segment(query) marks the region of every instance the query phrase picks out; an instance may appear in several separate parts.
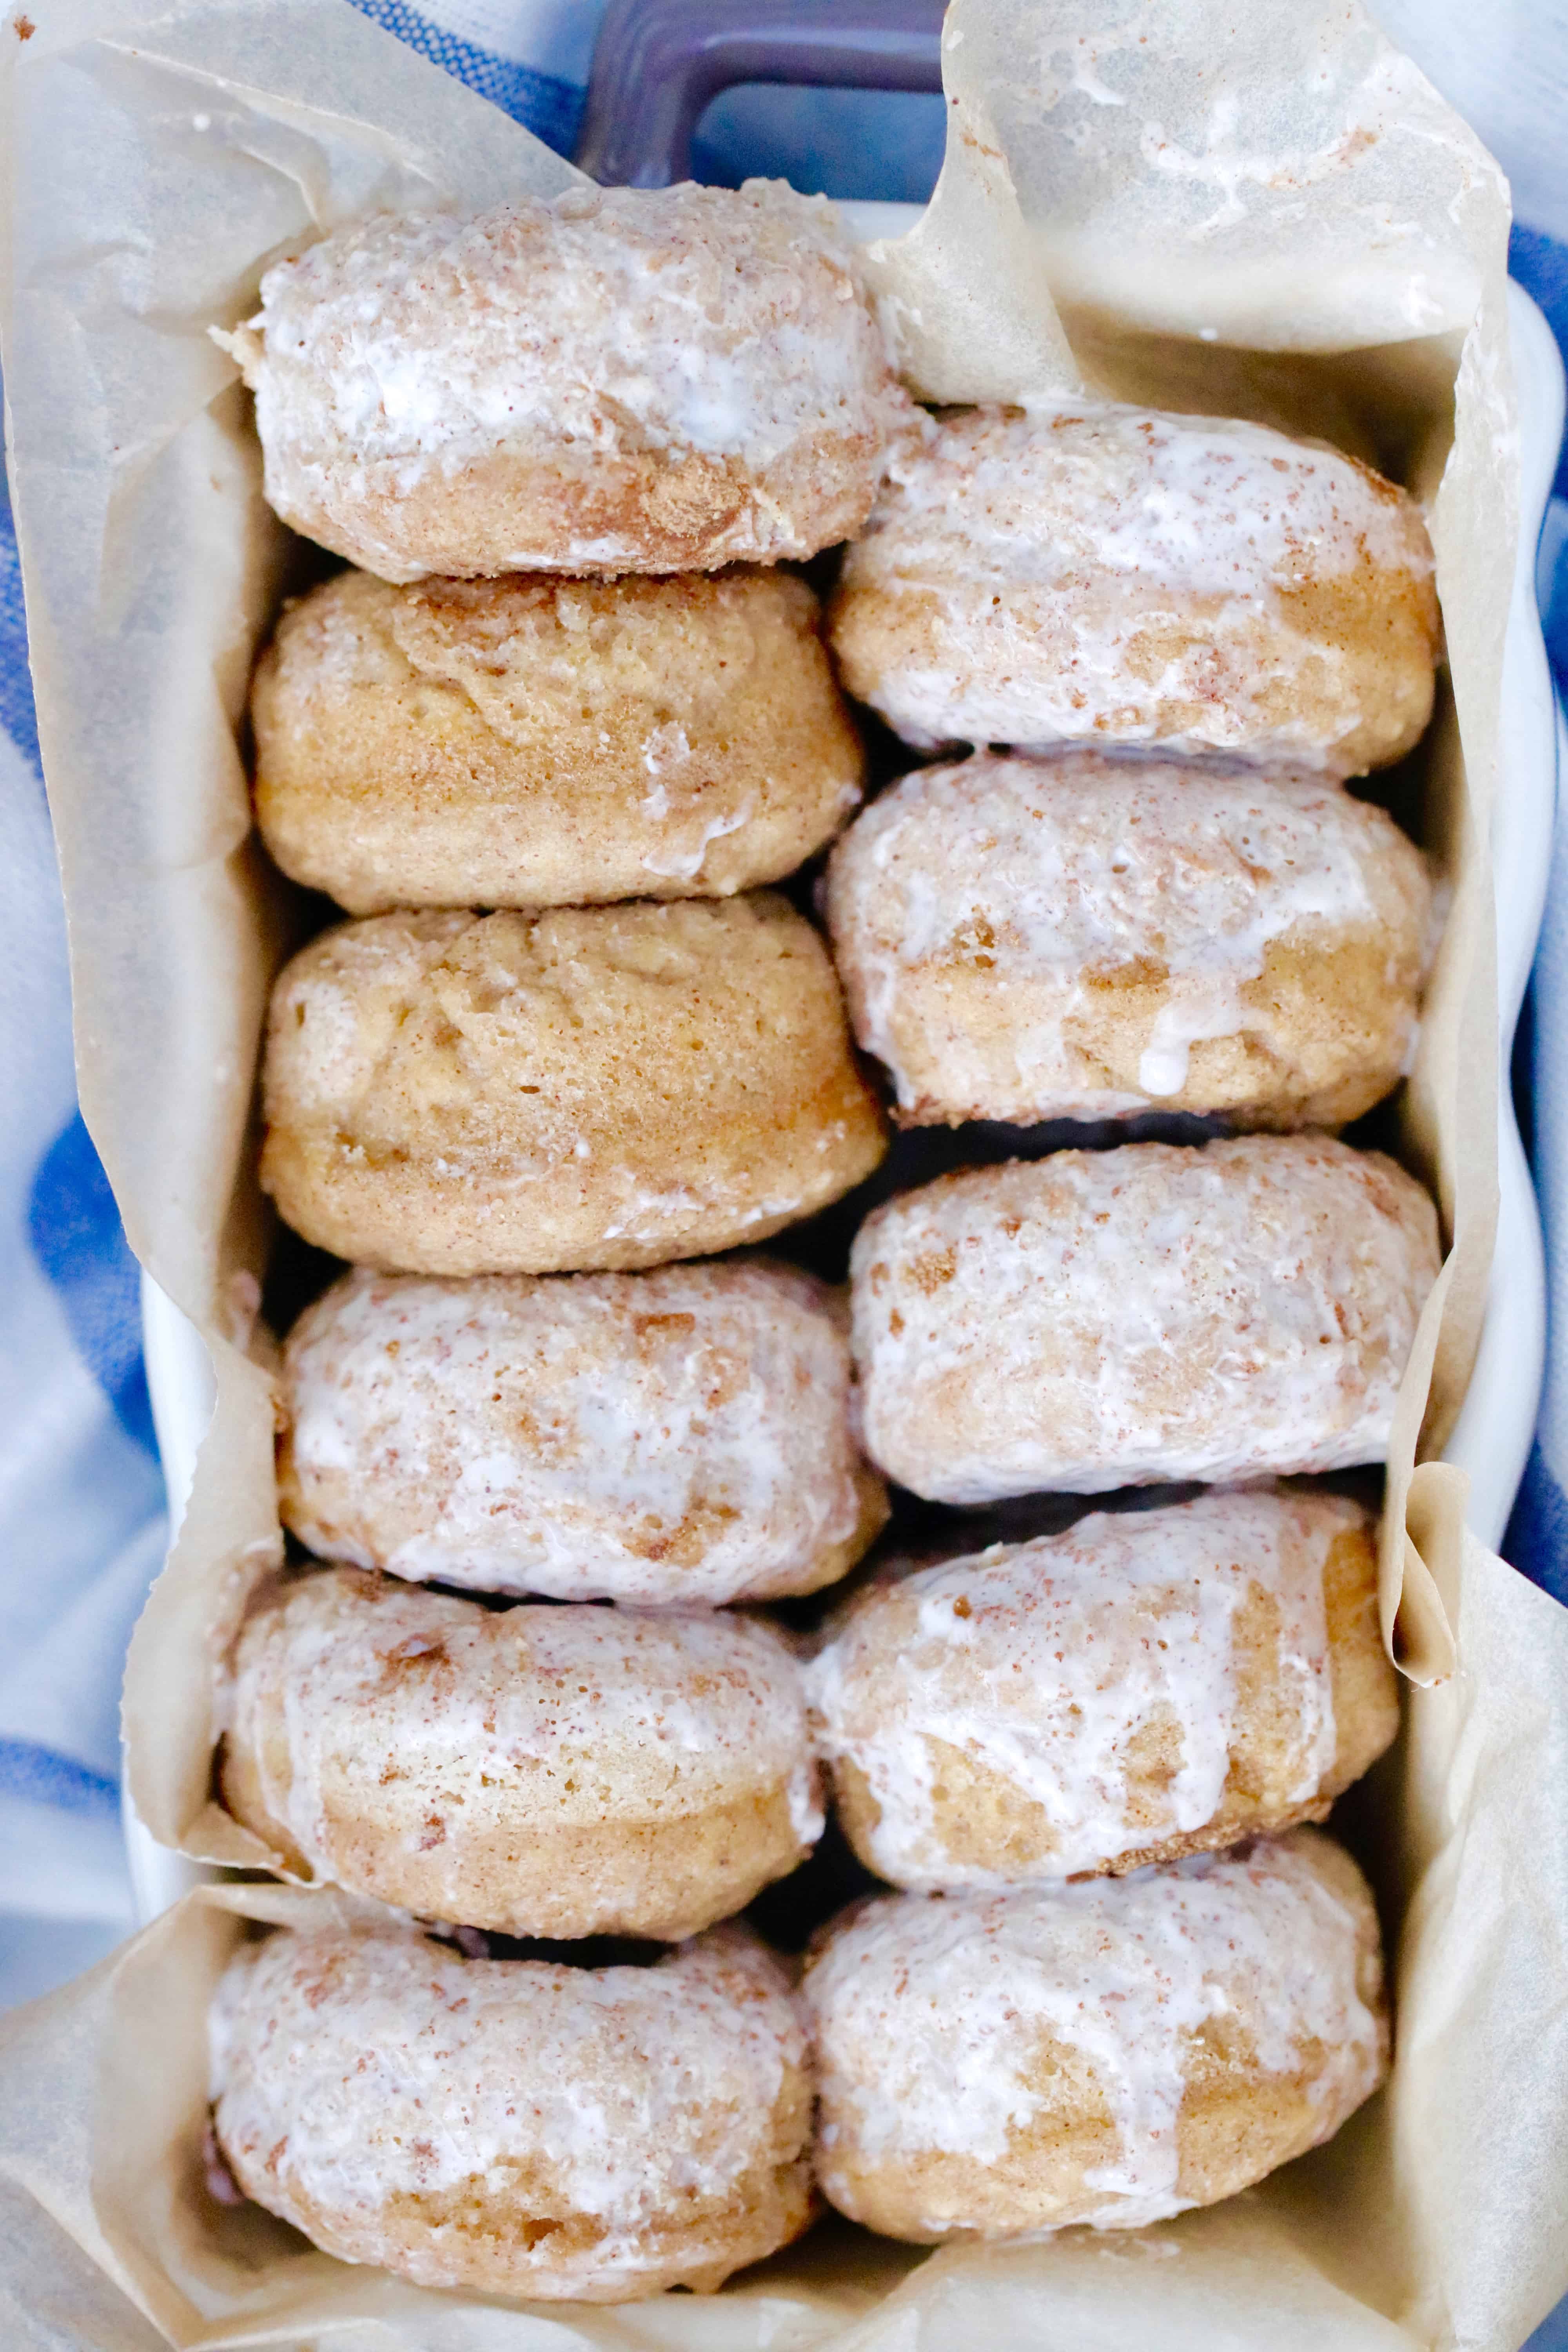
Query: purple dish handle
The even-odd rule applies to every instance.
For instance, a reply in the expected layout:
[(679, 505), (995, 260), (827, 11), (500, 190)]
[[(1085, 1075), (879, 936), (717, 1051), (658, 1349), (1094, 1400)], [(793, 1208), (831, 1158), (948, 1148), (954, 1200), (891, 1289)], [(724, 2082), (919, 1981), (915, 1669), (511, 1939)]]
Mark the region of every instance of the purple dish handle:
[(576, 163), (589, 175), (605, 184), (659, 187), (690, 177), (691, 137), (705, 106), (720, 92), (738, 83), (759, 82), (941, 93), (941, 30), (945, 0), (611, 0), (597, 36)]

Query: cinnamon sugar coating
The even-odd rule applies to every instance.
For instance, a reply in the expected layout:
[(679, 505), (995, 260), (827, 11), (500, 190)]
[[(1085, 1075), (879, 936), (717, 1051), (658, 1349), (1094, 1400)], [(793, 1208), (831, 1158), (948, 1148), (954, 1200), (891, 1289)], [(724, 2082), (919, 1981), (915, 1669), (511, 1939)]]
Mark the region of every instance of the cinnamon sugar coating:
[(1319, 1136), (1248, 1136), (1187, 1148), (1145, 1142), (963, 1171), (889, 1202), (866, 1219), (851, 1252), (853, 1341), (868, 1453), (889, 1475), (931, 1499), (966, 1503), (1051, 1489), (1087, 1493), (1164, 1480), (1212, 1482), (1336, 1469), (1384, 1460), (1399, 1383), (1440, 1258), (1436, 1211), (1419, 1183), (1391, 1159)]
[(265, 1064), (262, 1182), (295, 1230), (347, 1260), (391, 1270), (455, 1275), (645, 1266), (760, 1240), (840, 1196), (877, 1164), (886, 1147), (880, 1114), (852, 1058), (837, 978), (819, 935), (780, 898), (760, 894), (734, 899), (558, 909), (542, 915), (401, 912), (343, 925), (317, 938), (288, 965), (274, 986)]
[(791, 1265), (751, 1258), (626, 1274), (438, 1279), (350, 1272), (299, 1318), (282, 1350), (279, 1496), (284, 1519), (314, 1555), (484, 1591), (664, 1605), (714, 1604), (809, 1591), (841, 1576), (862, 1553), (888, 1515), (883, 1484), (861, 1457), (852, 1433), (847, 1299)]
[(344, 2262), (378, 2264), (422, 2285), (511, 2296), (616, 2304), (679, 2285), (702, 2293), (800, 2234), (811, 2217), (809, 2058), (783, 1968), (743, 1927), (716, 1928), (651, 1966), (582, 1969), (539, 1961), (470, 1958), (391, 1923), (380, 1929), (282, 1932), (240, 1950), (221, 1979), (209, 2017), (216, 2136), (243, 2190)]
[(847, 555), (830, 624), (844, 681), (914, 745), (1006, 743), (1024, 751), (1094, 740), (1289, 761), (1342, 777), (1392, 761), (1415, 745), (1430, 718), (1440, 635), (1432, 551), (1418, 506), (1400, 488), (1342, 453), (1244, 421), (1179, 415), (1092, 401), (1041, 412), (983, 409), (954, 414), (900, 444), (866, 534)]
[(425, 906), (537, 907), (641, 898), (722, 896), (788, 875), (837, 831), (859, 798), (864, 759), (820, 641), (817, 600), (791, 574), (747, 569), (720, 574), (602, 582), (517, 575), (479, 583), (441, 580), (397, 589), (360, 572), (341, 574), (286, 610), (252, 688), (258, 822), (271, 855), (286, 872), (356, 914)]
[(296, 1871), (425, 1916), (519, 1936), (565, 1938), (610, 1933), (677, 1940), (731, 1915), (802, 1859), (823, 1828), (799, 1667), (784, 1638), (764, 1622), (712, 1612), (646, 1613), (547, 1604), (491, 1611), (472, 1601), (336, 1569), (296, 1580), (247, 1620), (236, 1647), (220, 1774), (226, 1803)]

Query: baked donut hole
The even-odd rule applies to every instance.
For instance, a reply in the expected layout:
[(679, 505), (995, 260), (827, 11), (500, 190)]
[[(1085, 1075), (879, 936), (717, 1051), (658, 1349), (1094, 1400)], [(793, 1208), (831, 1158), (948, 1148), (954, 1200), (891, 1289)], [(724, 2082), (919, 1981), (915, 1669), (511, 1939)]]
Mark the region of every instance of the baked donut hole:
[(1378, 1623), (1375, 1518), (1358, 1503), (1312, 1487), (1203, 1493), (1183, 1504), (1084, 1515), (1065, 1533), (920, 1564), (891, 1559), (831, 1612), (805, 1678), (818, 1746), (833, 1774), (837, 1816), (860, 1859), (886, 1881), (918, 1891), (1007, 1885), (1127, 1871), (1326, 1817), (1332, 1800), (1369, 1768), (1398, 1730), (1398, 1692)]
[(961, 765), (918, 770), (877, 799), (832, 854), (825, 908), (858, 1043), (889, 1069), (900, 1123), (1117, 1118), (1155, 1109), (1223, 1116), (1233, 1128), (1340, 1127), (1361, 1116), (1396, 1086), (1415, 1046), (1419, 993), (1430, 952), (1432, 890), (1423, 856), (1385, 814), (1306, 771), (1084, 749), (1033, 759), (978, 754)]
[(750, 1256), (621, 1274), (453, 1278), (347, 1273), (299, 1318), (281, 1349), (279, 1486), (281, 1515), (309, 1553), (450, 1588), (581, 1601), (607, 1598), (645, 1606), (716, 1604), (807, 1593), (839, 1578), (866, 1549), (888, 1515), (884, 1487), (855, 1444), (846, 1295), (783, 1263)]
[(970, 1505), (1049, 1489), (1096, 1494), (1121, 1486), (1325, 1472), (1381, 1462), (1420, 1311), (1439, 1268), (1437, 1213), (1426, 1191), (1396, 1162), (1323, 1136), (1242, 1136), (1187, 1150), (1145, 1142), (961, 1171), (889, 1202), (865, 1221), (852, 1248), (853, 1339), (868, 1452), (890, 1477), (928, 1499)]

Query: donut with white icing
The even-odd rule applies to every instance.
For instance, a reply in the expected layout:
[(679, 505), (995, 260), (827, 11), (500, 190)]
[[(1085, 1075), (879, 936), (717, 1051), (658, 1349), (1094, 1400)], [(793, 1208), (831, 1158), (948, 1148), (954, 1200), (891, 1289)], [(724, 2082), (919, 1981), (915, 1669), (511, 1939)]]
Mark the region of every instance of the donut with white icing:
[(1112, 1118), (1157, 1108), (1217, 1114), (1253, 1127), (1339, 1126), (1363, 1114), (1398, 1082), (1414, 1045), (1433, 899), (1425, 859), (1388, 815), (1310, 772), (1082, 749), (1035, 760), (979, 753), (962, 764), (915, 771), (863, 813), (832, 854), (826, 909), (858, 1043), (889, 1067), (901, 1124)]
[(230, 1672), (219, 1780), (225, 1803), (296, 1872), (427, 1916), (518, 1936), (569, 1938), (609, 1932), (675, 1941), (731, 1915), (803, 1859), (824, 1826), (798, 1662), (782, 1634), (762, 1621), (711, 1612), (646, 1613), (547, 1603), (492, 1611), (466, 1599), (335, 1568), (289, 1581), (242, 1626)]
[(1385, 1460), (1395, 1396), (1440, 1256), (1436, 1211), (1422, 1186), (1393, 1160), (1321, 1136), (1245, 1136), (1187, 1148), (1144, 1142), (961, 1171), (885, 1203), (862, 1224), (851, 1254), (852, 1336), (867, 1451), (889, 1475), (928, 1499), (969, 1504), (1047, 1489), (1087, 1494), (1165, 1480), (1214, 1482), (1338, 1469)]
[(846, 1297), (792, 1266), (753, 1258), (617, 1274), (441, 1279), (348, 1272), (299, 1318), (281, 1350), (279, 1496), (283, 1519), (314, 1556), (482, 1591), (685, 1606), (781, 1598), (832, 1583), (861, 1556), (888, 1516), (884, 1485), (860, 1455), (854, 1434)]
[(1173, 1507), (1089, 1515), (1066, 1532), (878, 1579), (837, 1610), (805, 1678), (819, 1749), (831, 1767), (838, 1818), (862, 1861), (888, 1883), (918, 1891), (1009, 1885), (1136, 1868), (1326, 1817), (1331, 1799), (1366, 1771), (1398, 1730), (1396, 1678), (1384, 1651), (1378, 1619), (1374, 1521), (1358, 1504), (1319, 1490), (1215, 1492)]
[(796, 2237), (811, 2220), (809, 2055), (782, 1966), (743, 1927), (719, 1927), (648, 1966), (574, 1967), (540, 1959), (470, 1958), (391, 1921), (382, 1927), (285, 1930), (240, 1949), (220, 1979), (208, 2014), (215, 2136), (242, 2191), (345, 2263), (378, 2264), (424, 2286), (541, 2299), (620, 2303), (678, 2285), (703, 2292)]
[(390, 582), (533, 570), (590, 574), (679, 572), (807, 556), (855, 534), (868, 512), (889, 437), (910, 415), (861, 282), (857, 254), (826, 206), (778, 183), (752, 182), (742, 189), (574, 187), (548, 201), (523, 194), (483, 213), (378, 214), (285, 256), (262, 275), (258, 313), (221, 341), (254, 392), (268, 502), (291, 527)]
[(790, 874), (838, 829), (859, 798), (865, 758), (821, 645), (817, 602), (804, 582), (785, 572), (746, 568), (721, 574), (601, 582), (521, 575), (475, 583), (442, 580), (394, 588), (364, 572), (343, 572), (287, 609), (252, 686), (257, 823), (283, 871), (358, 915), (414, 906), (526, 907), (729, 894)]
[(1349, 1855), (1319, 1832), (1304, 1829), (1224, 1854), (1202, 1854), (1125, 1877), (1003, 1892), (891, 1895), (850, 1908), (821, 1937), (801, 1989), (818, 2070), (817, 2179), (827, 2198), (847, 2216), (888, 2235), (925, 2243), (960, 2235), (999, 2239), (1067, 2227), (1135, 2228), (1231, 2196), (1334, 2134), (1387, 2074), (1388, 2032), (1377, 1919), (1367, 1887)]
[(956, 414), (900, 446), (865, 535), (847, 554), (830, 627), (844, 681), (913, 745), (1000, 743), (1037, 751), (1065, 742), (1120, 742), (1294, 761), (1342, 777), (1387, 763), (1415, 746), (1430, 719), (1440, 635), (1432, 551), (1419, 508), (1405, 491), (1345, 455), (1247, 422), (1181, 415), (1091, 401), (1043, 412), (983, 409)]
[(287, 965), (273, 987), (265, 1062), (262, 1182), (288, 1223), (312, 1243), (349, 1261), (395, 1271), (458, 1275), (643, 1267), (761, 1240), (837, 1198), (876, 1166), (887, 1146), (879, 1108), (854, 1062), (837, 979), (821, 936), (780, 897), (763, 892), (740, 898), (521, 912), (402, 911), (344, 924), (318, 936)]

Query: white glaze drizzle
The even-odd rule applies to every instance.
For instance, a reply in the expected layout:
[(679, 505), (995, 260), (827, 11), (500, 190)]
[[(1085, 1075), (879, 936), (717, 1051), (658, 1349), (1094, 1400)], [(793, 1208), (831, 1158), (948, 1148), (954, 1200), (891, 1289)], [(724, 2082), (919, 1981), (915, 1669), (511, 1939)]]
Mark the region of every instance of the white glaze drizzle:
[(269, 457), (310, 472), (337, 455), (397, 462), (405, 492), (432, 467), (451, 473), (498, 450), (534, 443), (594, 452), (690, 451), (762, 467), (825, 427), (879, 442), (909, 404), (891, 379), (881, 333), (863, 297), (856, 252), (826, 205), (776, 183), (752, 182), (745, 190), (576, 188), (549, 201), (524, 196), (477, 216), (443, 213), (372, 216), (277, 264), (261, 278), (261, 310), (226, 343), (257, 392), (258, 426)]
[(220, 2142), (246, 2188), (287, 2215), (292, 2192), (364, 2230), (395, 2196), (437, 2196), (468, 2185), (505, 2197), (510, 2162), (540, 2168), (568, 2210), (593, 2217), (605, 2232), (587, 2260), (592, 2271), (636, 2274), (662, 2258), (647, 2230), (693, 2197), (723, 2199), (769, 2157), (773, 2112), (789, 2069), (804, 2065), (805, 2045), (781, 1967), (745, 1928), (710, 1930), (652, 1968), (570, 1969), (544, 1962), (469, 1959), (412, 1931), (281, 1933), (239, 1953), (221, 1979), (210, 2012), (211, 2084)]
[(967, 1504), (1046, 1489), (1089, 1493), (1157, 1480), (1225, 1481), (1345, 1467), (1384, 1458), (1398, 1384), (1439, 1257), (1436, 1213), (1426, 1194), (1397, 1163), (1325, 1137), (1235, 1138), (1192, 1149), (1142, 1143), (966, 1171), (888, 1202), (863, 1223), (851, 1253), (853, 1336), (867, 1451), (891, 1475), (928, 1498)]
[[(701, 1611), (646, 1613), (571, 1606), (521, 1606), (498, 1614), (462, 1599), (395, 1585), (375, 1587), (353, 1570), (306, 1577), (243, 1636), (233, 1686), (233, 1726), (255, 1760), (266, 1805), (318, 1876), (336, 1881), (361, 1818), (389, 1815), (388, 1782), (397, 1782), (396, 1818), (416, 1835), (432, 1808), (451, 1826), (453, 1868), (461, 1873), (462, 1826), (541, 1805), (552, 1824), (674, 1820), (745, 1793), (783, 1790), (803, 1847), (824, 1827), (798, 1663), (776, 1629), (760, 1620)], [(282, 1706), (289, 1780), (278, 1785), (258, 1732), (268, 1707)]]
[[(901, 1108), (913, 1108), (922, 1091), (909, 1072), (905, 1041), (927, 1063), (940, 1053), (946, 1103), (1003, 1118), (1109, 1117), (1145, 1108), (1185, 1086), (1190, 1045), (1249, 1030), (1270, 1041), (1268, 1007), (1244, 1003), (1242, 987), (1262, 972), (1268, 948), (1289, 932), (1321, 940), (1377, 925), (1386, 938), (1386, 982), (1405, 1038), (1412, 1037), (1430, 892), (1420, 855), (1386, 816), (1310, 774), (1085, 750), (1032, 761), (981, 754), (962, 764), (917, 770), (864, 812), (833, 853), (827, 913), (858, 1042), (890, 1067)], [(1138, 962), (1163, 969), (1167, 992), (1142, 1055), (1139, 1093), (1096, 1087), (1073, 1036), (1093, 978)], [(913, 993), (925, 971), (984, 959), (1000, 1013), (1013, 987), (1024, 992), (1010, 1040), (1016, 1076), (998, 1100), (991, 1061)]]
[(283, 1386), (301, 1504), (291, 1523), (311, 1551), (415, 1578), (571, 1600), (725, 1601), (784, 1581), (854, 1535), (860, 1515), (849, 1414), (851, 1379), (842, 1301), (825, 1286), (785, 1265), (744, 1262), (668, 1266), (646, 1274), (437, 1280), (351, 1272), (303, 1317), (284, 1348)]
[[(1205, 1827), (1219, 1810), (1237, 1735), (1234, 1620), (1250, 1588), (1261, 1588), (1279, 1606), (1277, 1702), (1296, 1778), (1280, 1794), (1289, 1806), (1314, 1797), (1337, 1749), (1322, 1573), (1334, 1537), (1367, 1519), (1358, 1506), (1332, 1496), (1253, 1493), (1214, 1494), (1158, 1510), (1089, 1515), (1066, 1533), (939, 1564), (850, 1600), (805, 1676), (822, 1754), (858, 1766), (881, 1811), (868, 1840), (871, 1864), (892, 1884), (922, 1890), (1009, 1884), (1008, 1874), (955, 1859), (942, 1843), (933, 1803), (940, 1740), (1044, 1809), (1057, 1844), (1035, 1874), (1050, 1878), (1100, 1869), (1123, 1853)], [(1141, 1830), (1130, 1820), (1128, 1748), (1142, 1728), (1173, 1718), (1180, 1736), (1180, 1760), (1162, 1821)]]
[[(1042, 2037), (1050, 2037), (1089, 2061), (1121, 2141), (1118, 2158), (1085, 2177), (1093, 2199), (1071, 2218), (1100, 2227), (1137, 2227), (1180, 2211), (1178, 2131), (1189, 2040), (1213, 2017), (1239, 2011), (1265, 2074), (1295, 2072), (1313, 2042), (1322, 2045), (1309, 2089), (1327, 2137), (1378, 2083), (1384, 2064), (1383, 2028), (1356, 1987), (1357, 1921), (1313, 1869), (1311, 1832), (1223, 1855), (1202, 1855), (1123, 1878), (1000, 1894), (896, 1896), (869, 1904), (830, 1934), (802, 1990), (822, 2078), (824, 2183), (838, 2202), (847, 2156), (889, 2163), (938, 2151), (998, 2163), (1013, 2136), (1047, 2111), (1051, 2090), (1033, 2071)], [(933, 2231), (965, 2226), (962, 2210), (928, 2214)]]
[[(840, 596), (920, 594), (922, 615), (910, 647), (868, 696), (910, 743), (1003, 742), (1035, 751), (1107, 730), (1121, 741), (1162, 740), (1168, 750), (1260, 749), (1332, 769), (1336, 751), (1310, 722), (1266, 715), (1265, 696), (1306, 658), (1300, 643), (1271, 631), (1270, 653), (1289, 673), (1270, 669), (1258, 627), (1259, 598), (1349, 572), (1361, 561), (1424, 580), (1432, 573), (1431, 548), (1415, 503), (1325, 446), (1301, 444), (1252, 422), (1162, 414), (1113, 404), (1075, 404), (1050, 410), (967, 412), (900, 443), (866, 534), (847, 555)], [(1341, 646), (1321, 634), (1310, 646), (1317, 698), (1335, 706), (1345, 733), (1359, 723)], [(1158, 677), (1129, 666), (1126, 648), (1136, 631), (1163, 625), (1173, 647)], [(1197, 712), (1184, 732), (1166, 732), (1171, 704)]]

